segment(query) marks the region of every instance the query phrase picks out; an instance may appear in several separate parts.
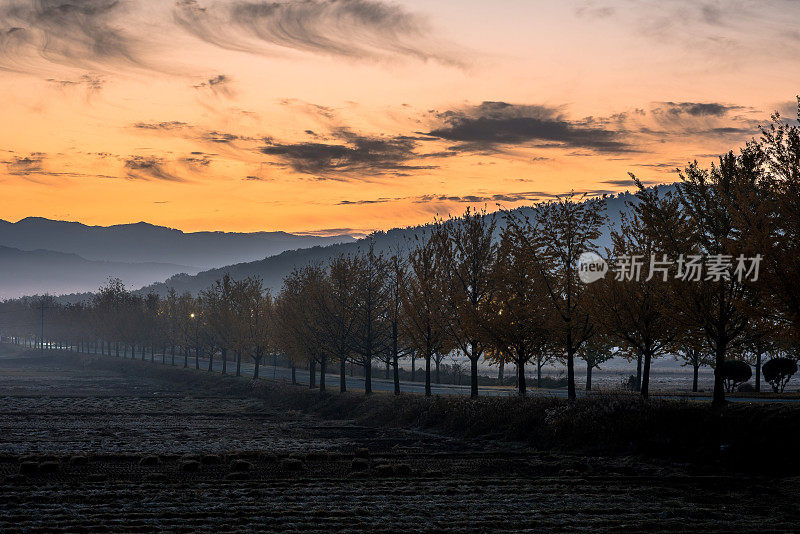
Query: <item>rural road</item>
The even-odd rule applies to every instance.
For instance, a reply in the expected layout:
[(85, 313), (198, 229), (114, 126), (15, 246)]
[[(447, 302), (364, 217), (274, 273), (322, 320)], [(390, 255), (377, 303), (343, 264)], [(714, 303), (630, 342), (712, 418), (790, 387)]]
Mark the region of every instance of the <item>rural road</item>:
[[(291, 369), (262, 362), (259, 372), (259, 379), (291, 381)], [(433, 395), (470, 395), (469, 385), (431, 384)], [(771, 403), (799, 403), (800, 398), (737, 397), (727, 396), (731, 402)], [(516, 395), (518, 390), (513, 386), (480, 386), (480, 395), (493, 396), (505, 396)], [(528, 382), (528, 396), (542, 396), (567, 397), (567, 389), (538, 389), (532, 386), (532, 381)], [(650, 397), (669, 400), (681, 400), (686, 399), (700, 402), (705, 401), (710, 402), (710, 395), (698, 395), (662, 394), (654, 393)], [(377, 377), (373, 373), (372, 382), (372, 391), (394, 392), (393, 381)], [(401, 392), (424, 394), (425, 390), (423, 382), (400, 381)], [(348, 375), (346, 379), (347, 390), (364, 390), (364, 377), (352, 377)], [(333, 391), (338, 391), (340, 378), (338, 374), (326, 373), (326, 387)], [(307, 384), (309, 380), (308, 370), (296, 369), (296, 379), (299, 384)], [(243, 362), (241, 367), (243, 376), (253, 376), (254, 365), (249, 362)], [(214, 372), (222, 372), (222, 361), (216, 358), (213, 367)], [(200, 358), (200, 370), (208, 370), (208, 359)], [(235, 370), (235, 362), (228, 361), (227, 372), (232, 374)], [(176, 355), (176, 366), (183, 366), (183, 356)], [(576, 392), (579, 397), (586, 396), (587, 391), (580, 389)], [(188, 366), (194, 368), (196, 360), (190, 356)], [(160, 364), (161, 355), (156, 353), (156, 363)], [(166, 361), (170, 360), (169, 354)]]

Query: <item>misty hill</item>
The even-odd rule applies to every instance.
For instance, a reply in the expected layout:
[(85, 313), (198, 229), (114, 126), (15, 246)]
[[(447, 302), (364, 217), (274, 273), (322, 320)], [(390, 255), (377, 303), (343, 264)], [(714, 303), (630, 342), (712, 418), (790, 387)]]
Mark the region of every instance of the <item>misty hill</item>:
[[(192, 267), (179, 269), (167, 274), (185, 271), (196, 271), (264, 258), (287, 250), (355, 241), (350, 235), (326, 237), (296, 235), (283, 232), (230, 233), (226, 232), (187, 232), (146, 223), (126, 224), (110, 226), (90, 226), (76, 222), (58, 221), (30, 216), (15, 223), (0, 220), (0, 245), (26, 251), (43, 250), (75, 254), (88, 260), (133, 263), (157, 262)], [(152, 278), (144, 283), (151, 283), (158, 278)]]
[[(193, 294), (208, 287), (227, 272), (235, 279), (241, 279), (253, 275), (261, 276), (265, 285), (275, 292), (280, 290), (284, 278), (293, 268), (313, 263), (322, 262), (343, 253), (352, 253), (366, 245), (365, 239), (357, 242), (333, 245), (285, 252), (262, 260), (236, 264), (201, 272), (195, 275), (181, 274), (169, 278), (166, 282), (152, 285), (142, 289), (142, 293), (151, 291), (165, 296), (170, 288), (174, 288), (179, 294), (187, 291)], [(424, 225), (376, 233), (371, 237), (377, 250), (391, 253), (396, 250), (408, 249), (410, 238), (424, 230)], [(625, 203), (636, 200), (632, 194), (624, 193), (608, 199), (607, 206), (608, 225), (597, 244), (601, 250), (610, 245), (610, 230), (618, 224), (620, 211), (626, 212), (630, 209)], [(519, 214), (531, 213), (532, 207), (521, 207), (512, 211)], [(502, 225), (502, 217), (498, 217), (498, 224)], [(670, 186), (662, 188), (666, 191)]]
[(77, 255), (43, 250), (25, 251), (10, 247), (0, 246), (0, 300), (28, 295), (49, 293), (54, 294), (95, 291), (110, 277), (117, 277), (123, 280), (127, 287), (137, 288), (157, 280), (165, 280), (170, 276), (179, 272), (197, 273), (198, 269), (180, 265), (153, 262), (133, 263), (98, 261), (91, 261)]

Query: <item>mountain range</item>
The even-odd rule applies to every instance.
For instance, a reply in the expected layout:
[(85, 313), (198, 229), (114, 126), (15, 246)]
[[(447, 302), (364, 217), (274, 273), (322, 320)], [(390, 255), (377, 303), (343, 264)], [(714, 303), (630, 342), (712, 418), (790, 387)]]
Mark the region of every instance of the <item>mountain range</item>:
[[(0, 220), (0, 298), (46, 293), (59, 295), (77, 293), (61, 300), (73, 301), (85, 298), (111, 277), (118, 277), (130, 288), (142, 293), (153, 292), (165, 296), (170, 289), (195, 294), (227, 273), (236, 279), (258, 275), (273, 292), (279, 291), (285, 276), (295, 268), (312, 263), (323, 263), (335, 255), (351, 253), (366, 245), (366, 241), (343, 235), (329, 237), (303, 236), (280, 232), (233, 233), (219, 232), (183, 232), (179, 230), (142, 223), (104, 227), (38, 218), (27, 218), (15, 223)], [(425, 224), (375, 233), (369, 238), (378, 251), (389, 253), (408, 248), (414, 235), (424, 230)], [(608, 223), (596, 244), (601, 250), (610, 245), (610, 232), (619, 222), (620, 212), (628, 212), (635, 197), (627, 192), (607, 198)], [(536, 208), (522, 207), (511, 211), (523, 215)], [(505, 221), (500, 215), (497, 226), (501, 228)]]
[(16, 222), (0, 220), (0, 299), (47, 292), (53, 294), (94, 291), (110, 276), (121, 278), (129, 288), (137, 289), (146, 284), (162, 281), (178, 273), (194, 274), (207, 269), (265, 258), (288, 250), (341, 243), (352, 243), (356, 240), (347, 234), (328, 237), (299, 235), (282, 232), (233, 233), (229, 232), (187, 232), (142, 222), (104, 227), (35, 217), (29, 217)]
[[(164, 282), (151, 285), (141, 289), (142, 293), (152, 292), (165, 296), (170, 289), (174, 289), (179, 293), (188, 292), (194, 294), (210, 286), (225, 274), (229, 274), (235, 279), (241, 279), (253, 275), (261, 277), (265, 286), (276, 292), (280, 290), (284, 277), (295, 268), (314, 263), (323, 263), (330, 258), (338, 255), (356, 252), (361, 247), (366, 246), (366, 240), (360, 240), (354, 243), (344, 243), (320, 247), (289, 251), (257, 261), (235, 264), (198, 273), (194, 275), (182, 274), (171, 277)], [(594, 243), (600, 251), (611, 246), (611, 230), (618, 226), (621, 213), (630, 211), (630, 204), (636, 204), (636, 197), (629, 193), (622, 193), (608, 198), (606, 204), (607, 221), (601, 237)], [(369, 237), (376, 250), (389, 253), (409, 247), (411, 239), (426, 227), (422, 225), (376, 233)], [(531, 207), (521, 207), (510, 211), (518, 215), (528, 215), (535, 209)], [(497, 222), (498, 231), (504, 224), (504, 218), (498, 215)], [(674, 190), (673, 186), (663, 186), (662, 191)]]

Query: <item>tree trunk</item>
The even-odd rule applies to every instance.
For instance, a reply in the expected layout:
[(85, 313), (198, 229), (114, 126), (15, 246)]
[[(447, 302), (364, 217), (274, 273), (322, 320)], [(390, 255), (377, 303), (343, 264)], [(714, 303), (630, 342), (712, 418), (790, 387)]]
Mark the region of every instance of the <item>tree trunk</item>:
[(587, 368), (586, 385), (586, 389), (587, 391), (591, 391), (592, 381), (592, 375), (593, 365), (588, 361), (586, 362)]
[(183, 349), (184, 361), (183, 368), (188, 368), (189, 348), (183, 345), (182, 349)]
[(571, 346), (568, 350), (567, 367), (568, 391), (568, 398), (575, 401), (576, 397), (574, 366), (574, 352)]
[(718, 343), (716, 348), (715, 361), (716, 363), (714, 371), (714, 387), (712, 405), (719, 408), (725, 403), (724, 379), (722, 371), (724, 362), (725, 360), (726, 348), (725, 344)]
[(316, 368), (314, 359), (312, 358), (309, 362), (309, 371), (310, 375), (309, 380), (309, 388), (312, 389), (316, 387)]
[(642, 356), (640, 352), (637, 352), (637, 367), (635, 387), (635, 391), (641, 391), (642, 383)]
[(498, 375), (498, 384), (502, 386), (504, 382), (504, 362), (502, 359), (499, 364)]
[(476, 398), (479, 396), (478, 383), (478, 358), (474, 356), (470, 358), (471, 370), (471, 382), (470, 395), (472, 398)]
[(253, 379), (256, 380), (259, 378), (259, 371), (261, 359), (261, 356), (257, 356), (255, 357), (254, 358), (254, 364)]
[[(151, 363), (154, 363), (155, 359), (155, 355), (154, 352), (155, 348), (154, 345), (151, 344)], [(110, 353), (110, 347), (109, 349), (109, 355)]]
[(372, 392), (371, 382), (372, 360), (371, 356), (368, 356), (365, 361), (364, 369), (365, 375), (365, 394), (371, 394)]
[(296, 381), (296, 369), (295, 364), (293, 359), (291, 362), (291, 377), (292, 383), (294, 386), (297, 382)]
[(326, 387), (326, 378), (327, 356), (323, 353), (320, 363), (320, 373), (319, 388), (321, 393), (325, 391)]
[(760, 392), (761, 380), (761, 363), (762, 355), (759, 350), (756, 355), (755, 376), (755, 392)]
[(699, 361), (695, 361), (693, 364), (693, 377), (692, 392), (697, 392), (698, 390), (699, 364)]
[(398, 357), (396, 352), (393, 357), (393, 369), (394, 391), (395, 396), (400, 394), (399, 366)]
[(237, 350), (236, 353), (236, 375), (237, 377), (241, 376), (241, 359), (242, 361), (241, 354), (241, 350)]
[(221, 350), (222, 366), (222, 375), (226, 374), (227, 370), (227, 348), (222, 348)]
[(346, 358), (342, 357), (340, 360), (340, 392), (346, 392), (347, 388), (346, 381)]
[(213, 365), (214, 353), (213, 349), (210, 353), (209, 358), (209, 362), (207, 370), (208, 372), (212, 372), (213, 370)]
[(200, 347), (199, 346), (195, 348), (195, 369), (199, 370), (200, 369), (199, 362), (200, 351)]
[(541, 386), (542, 378), (542, 372), (543, 360), (541, 357), (537, 359), (537, 388), (541, 390), (542, 384)]
[(431, 371), (430, 367), (431, 355), (426, 353), (425, 360), (425, 396), (431, 396)]
[(415, 380), (416, 369), (415, 364), (416, 356), (412, 354), (411, 361), (412, 364), (411, 369), (411, 381), (414, 382)]
[(642, 380), (641, 395), (643, 399), (647, 399), (649, 395), (649, 388), (650, 370), (652, 355), (650, 351), (646, 351), (644, 354), (644, 367), (643, 371)]
[(526, 386), (525, 369), (525, 365), (524, 361), (517, 361), (517, 373), (518, 391), (520, 396), (525, 397), (526, 395)]

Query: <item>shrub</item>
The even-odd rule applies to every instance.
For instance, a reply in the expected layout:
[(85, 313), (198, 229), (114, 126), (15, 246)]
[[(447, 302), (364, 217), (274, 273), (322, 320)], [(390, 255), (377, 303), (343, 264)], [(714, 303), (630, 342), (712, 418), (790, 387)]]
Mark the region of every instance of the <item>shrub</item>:
[(727, 392), (732, 392), (740, 384), (747, 382), (752, 377), (752, 370), (750, 366), (747, 362), (739, 360), (727, 360), (723, 362), (722, 371), (722, 375), (725, 382), (725, 388)]
[(788, 358), (781, 357), (771, 359), (762, 366), (762, 371), (764, 378), (771, 386), (774, 392), (783, 392), (786, 385), (791, 378), (798, 370), (797, 362)]

